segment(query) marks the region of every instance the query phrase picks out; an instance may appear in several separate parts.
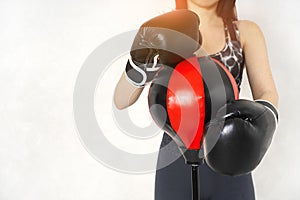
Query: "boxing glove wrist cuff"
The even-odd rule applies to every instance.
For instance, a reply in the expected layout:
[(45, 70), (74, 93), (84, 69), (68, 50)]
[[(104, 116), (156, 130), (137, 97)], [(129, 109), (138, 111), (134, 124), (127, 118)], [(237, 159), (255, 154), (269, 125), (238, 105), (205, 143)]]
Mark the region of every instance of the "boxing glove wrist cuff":
[(146, 83), (152, 81), (154, 75), (158, 70), (160, 68), (160, 64), (159, 66), (158, 63), (159, 54), (155, 55), (153, 59), (153, 63), (141, 63), (133, 61), (131, 57), (129, 57), (126, 67), (125, 72), (127, 80), (133, 85), (137, 87), (144, 87)]
[(267, 108), (273, 113), (277, 123), (278, 121), (279, 116), (278, 111), (274, 105), (270, 102), (262, 99), (258, 99), (254, 101), (263, 105)]

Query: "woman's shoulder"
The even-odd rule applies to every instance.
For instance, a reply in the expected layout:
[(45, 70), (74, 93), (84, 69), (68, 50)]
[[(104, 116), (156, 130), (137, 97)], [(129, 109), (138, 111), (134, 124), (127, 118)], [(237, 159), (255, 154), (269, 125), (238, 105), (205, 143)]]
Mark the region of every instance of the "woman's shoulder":
[(248, 20), (238, 20), (234, 22), (237, 26), (240, 33), (240, 36), (242, 44), (243, 44), (248, 40), (252, 38), (259, 37), (263, 37), (263, 34), (258, 24), (252, 21)]
[(234, 22), (238, 27), (240, 31), (251, 31), (260, 30), (260, 28), (257, 23), (254, 22), (249, 20), (236, 20), (238, 21), (234, 21)]

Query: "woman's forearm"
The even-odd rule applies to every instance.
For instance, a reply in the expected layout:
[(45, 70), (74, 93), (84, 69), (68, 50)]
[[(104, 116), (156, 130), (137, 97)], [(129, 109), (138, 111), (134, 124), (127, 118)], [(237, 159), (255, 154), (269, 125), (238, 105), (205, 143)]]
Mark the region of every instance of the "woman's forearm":
[(130, 83), (127, 80), (124, 73), (123, 73), (115, 89), (114, 94), (114, 102), (115, 106), (119, 109), (124, 109), (136, 102), (140, 95), (143, 90), (143, 87), (139, 88), (134, 86)]
[(271, 103), (277, 108), (278, 108), (279, 101), (279, 97), (277, 93), (278, 92), (271, 91), (267, 91), (258, 96), (254, 97), (255, 101), (256, 100), (260, 99), (265, 100)]

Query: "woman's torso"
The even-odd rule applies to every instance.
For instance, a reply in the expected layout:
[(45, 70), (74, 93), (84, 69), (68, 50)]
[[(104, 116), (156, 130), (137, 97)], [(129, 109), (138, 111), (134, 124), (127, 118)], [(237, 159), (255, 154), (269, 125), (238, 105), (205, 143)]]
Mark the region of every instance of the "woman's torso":
[[(218, 60), (226, 66), (226, 67), (231, 73), (235, 79), (239, 89), (241, 84), (244, 66), (245, 61), (244, 58), (242, 46), (240, 39), (240, 33), (236, 22), (229, 23), (224, 23), (222, 26), (222, 30), (220, 33), (220, 28), (212, 34), (209, 34), (213, 31), (209, 30), (205, 31), (201, 30), (204, 36), (204, 43), (206, 39), (210, 40), (204, 44), (202, 50), (204, 50), (207, 55)], [(213, 51), (217, 49), (219, 51)], [(203, 52), (199, 54), (203, 54)]]

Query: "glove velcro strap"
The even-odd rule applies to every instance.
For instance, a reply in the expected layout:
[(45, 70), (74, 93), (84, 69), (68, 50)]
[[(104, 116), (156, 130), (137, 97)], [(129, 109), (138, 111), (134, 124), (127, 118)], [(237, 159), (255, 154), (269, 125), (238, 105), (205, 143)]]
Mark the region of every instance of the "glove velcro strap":
[(158, 64), (158, 60), (159, 56), (158, 53), (153, 59), (153, 63), (140, 63), (135, 61), (134, 62), (130, 56), (129, 58), (126, 67), (125, 71), (127, 80), (135, 86), (140, 87), (144, 87), (146, 83), (152, 80), (154, 75), (159, 69), (161, 65)]
[(137, 87), (143, 87), (145, 84), (147, 79), (147, 75), (145, 71), (140, 67), (135, 64), (131, 59), (130, 57), (129, 60), (127, 62), (125, 71), (126, 77), (127, 80), (133, 85)]

